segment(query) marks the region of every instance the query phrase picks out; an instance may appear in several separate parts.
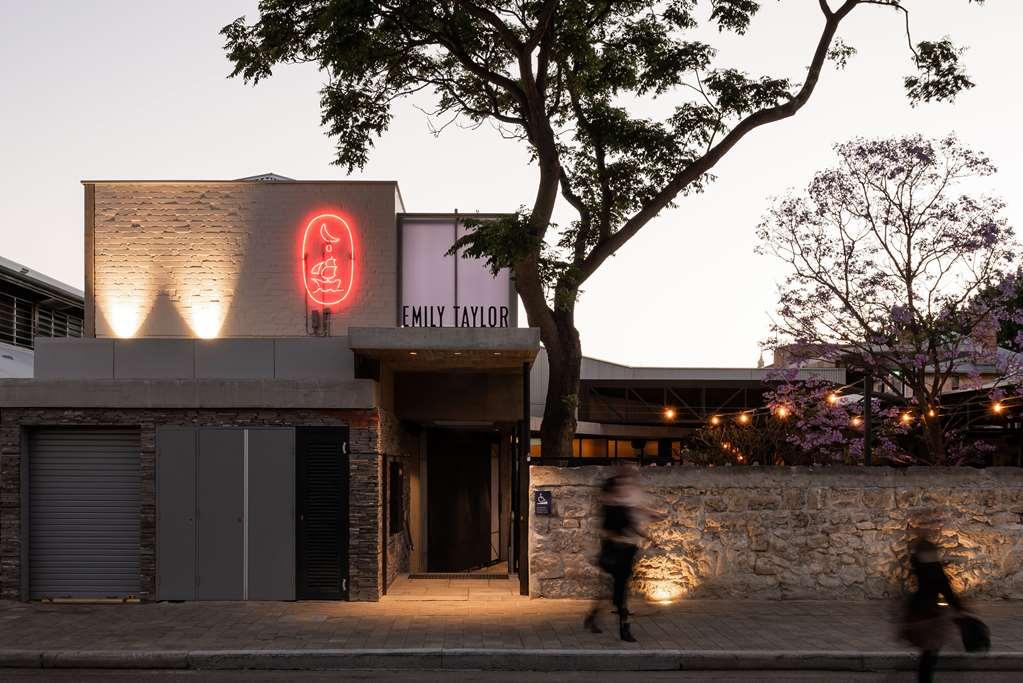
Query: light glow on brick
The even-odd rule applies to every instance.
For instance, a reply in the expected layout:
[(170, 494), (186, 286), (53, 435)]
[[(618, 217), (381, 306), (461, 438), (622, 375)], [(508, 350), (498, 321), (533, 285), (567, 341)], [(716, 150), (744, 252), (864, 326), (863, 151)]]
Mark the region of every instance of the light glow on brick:
[(141, 301), (136, 297), (131, 298), (125, 297), (111, 301), (108, 306), (108, 321), (113, 332), (118, 338), (130, 338), (135, 336), (142, 322)]
[(223, 321), (223, 314), (220, 302), (216, 301), (193, 304), (191, 311), (191, 326), (197, 337), (204, 339), (213, 339), (218, 337)]

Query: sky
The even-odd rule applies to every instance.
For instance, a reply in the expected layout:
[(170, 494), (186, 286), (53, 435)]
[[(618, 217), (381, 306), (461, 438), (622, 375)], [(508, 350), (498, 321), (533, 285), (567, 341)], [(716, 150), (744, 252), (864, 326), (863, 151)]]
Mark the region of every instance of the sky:
[[(83, 179), (237, 178), (270, 171), (298, 179), (344, 179), (344, 170), (331, 164), (334, 146), (320, 125), (318, 93), (324, 77), (312, 66), (283, 67), (256, 88), (230, 78), (219, 29), (240, 15), (257, 16), (255, 0), (91, 0), (0, 0), (0, 254), (77, 287), (83, 287)], [(715, 169), (717, 180), (702, 194), (681, 199), (642, 230), (586, 283), (576, 313), (585, 355), (632, 365), (703, 367), (750, 367), (756, 363), (783, 272), (769, 257), (754, 255), (755, 229), (773, 197), (802, 185), (833, 161), (832, 145), (857, 136), (876, 137), (919, 132), (933, 137), (953, 132), (969, 145), (988, 153), (1000, 170), (983, 189), (1007, 199), (1010, 222), (1023, 223), (1023, 140), (1018, 131), (1023, 111), (1016, 43), (1023, 20), (1023, 1), (993, 0), (981, 8), (964, 0), (909, 0), (915, 40), (948, 36), (969, 48), (964, 60), (977, 86), (954, 103), (909, 107), (901, 83), (911, 66), (901, 17), (886, 7), (861, 7), (844, 23), (839, 36), (859, 51), (842, 72), (829, 65), (811, 101), (795, 118), (760, 129), (745, 139)], [(433, 136), (425, 114), (430, 97), (397, 105), (392, 127), (377, 144), (366, 168), (351, 177), (399, 181), (407, 211), (504, 212), (531, 203), (536, 174), (524, 148), (486, 127), (475, 131), (453, 127)], [(720, 47), (720, 65), (799, 80), (808, 64), (822, 19), (816, 2), (809, 0), (766, 2), (746, 37), (704, 35)], [(668, 100), (648, 105), (651, 114), (674, 105)]]

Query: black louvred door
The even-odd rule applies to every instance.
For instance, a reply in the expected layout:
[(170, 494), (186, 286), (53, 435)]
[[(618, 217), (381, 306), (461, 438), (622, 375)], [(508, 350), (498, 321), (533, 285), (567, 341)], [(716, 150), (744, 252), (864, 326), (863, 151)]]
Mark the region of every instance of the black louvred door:
[(349, 467), (347, 450), (348, 428), (296, 429), (297, 478), (296, 550), (297, 554), (297, 599), (346, 599), (348, 571), (348, 507)]

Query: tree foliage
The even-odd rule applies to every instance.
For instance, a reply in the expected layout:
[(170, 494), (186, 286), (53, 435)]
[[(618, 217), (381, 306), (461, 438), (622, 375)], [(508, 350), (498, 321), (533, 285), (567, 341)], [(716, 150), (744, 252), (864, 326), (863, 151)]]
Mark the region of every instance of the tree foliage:
[[(350, 171), (365, 166), (374, 143), (390, 126), (395, 102), (424, 90), (433, 92), (438, 130), (455, 121), (470, 126), (491, 124), (529, 149), (537, 168), (537, 183), (528, 197), (509, 197), (509, 205), (526, 204), (518, 214), (491, 229), (469, 232), (460, 245), (470, 254), (485, 255), (493, 267), (511, 267), (531, 325), (539, 327), (553, 370), (543, 432), (545, 454), (569, 453), (574, 417), (567, 409), (577, 393), (580, 346), (572, 312), (582, 284), (653, 217), (684, 195), (702, 190), (717, 162), (751, 131), (795, 114), (810, 99), (828, 59), (842, 66), (854, 51), (835, 40), (840, 24), (855, 11), (896, 11), (909, 17), (905, 3), (894, 0), (822, 0), (802, 3), (822, 21), (810, 54), (788, 74), (759, 74), (718, 64), (718, 49), (698, 37), (705, 26), (741, 35), (751, 31), (762, 3), (754, 0), (429, 0), (261, 0), (256, 22), (240, 18), (222, 29), (234, 75), (254, 83), (271, 76), (279, 64), (312, 63), (322, 68), (326, 81), (321, 91), (322, 121), (336, 143), (336, 162)], [(958, 49), (944, 40), (912, 45), (914, 74), (905, 81), (912, 101), (947, 100), (972, 84), (963, 71)], [(558, 226), (551, 221), (559, 200), (571, 207), (573, 218)], [(652, 99), (670, 104), (660, 118), (640, 113)]]
[[(350, 171), (365, 166), (374, 141), (391, 125), (394, 101), (426, 88), (437, 95), (436, 117), (495, 123), (530, 146), (537, 157), (551, 153), (558, 159), (560, 190), (579, 215), (553, 242), (560, 248), (560, 266), (547, 275), (576, 283), (590, 273), (603, 257), (633, 231), (638, 212), (664, 209), (679, 192), (698, 191), (707, 180), (705, 172), (687, 173), (744, 117), (799, 103), (820, 73), (818, 64), (801, 84), (782, 76), (753, 75), (737, 68), (715, 68), (716, 48), (686, 36), (706, 21), (721, 30), (745, 34), (761, 5), (753, 0), (572, 2), (539, 1), (510, 2), (323, 0), (262, 0), (259, 20), (251, 25), (242, 17), (223, 29), (234, 74), (253, 82), (269, 77), (279, 64), (311, 62), (322, 67), (328, 79), (322, 91), (323, 123), (337, 143), (336, 162)], [(973, 85), (961, 68), (960, 50), (947, 39), (919, 42), (912, 57), (918, 72), (906, 78), (907, 93), (915, 101), (948, 99)], [(536, 245), (537, 236), (521, 228), (498, 236), (489, 231), (470, 237), (501, 266), (510, 267)], [(670, 97), (677, 102), (672, 114), (661, 120), (635, 115), (633, 103), (646, 96)], [(826, 23), (835, 25), (858, 5), (885, 5), (901, 10), (902, 2), (843, 2), (836, 10), (821, 2)], [(843, 63), (852, 53), (843, 43), (831, 47), (828, 32), (825, 53)], [(508, 250), (508, 234), (517, 235), (522, 246)]]
[(964, 368), (986, 367), (1005, 381), (1010, 368), (998, 367), (1003, 358), (993, 340), (999, 322), (1012, 315), (1010, 304), (1017, 293), (1011, 274), (1019, 258), (1019, 246), (1002, 213), (1005, 204), (997, 198), (958, 192), (963, 184), (989, 176), (995, 170), (989, 158), (965, 147), (952, 136), (933, 141), (917, 136), (875, 140), (858, 139), (836, 146), (838, 165), (817, 174), (804, 191), (779, 198), (759, 228), (760, 252), (772, 254), (786, 263), (789, 273), (782, 285), (771, 345), (785, 345), (794, 357), (841, 359), (872, 371), (894, 396), (911, 396), (934, 459), (944, 460), (943, 421), (928, 418), (939, 404), (953, 374), (964, 374)]
[[(739, 420), (737, 416), (723, 416), (698, 431), (697, 439), (717, 453), (720, 462), (741, 465), (807, 465), (860, 464), (863, 460), (864, 430), (863, 401), (851, 396), (841, 397), (841, 388), (820, 378), (796, 379), (794, 370), (780, 370), (769, 380), (770, 388), (765, 394), (766, 410), (746, 413), (747, 420)], [(874, 457), (880, 462), (904, 464), (912, 461), (912, 456), (905, 448), (904, 441), (910, 427), (899, 420), (899, 408), (891, 406), (884, 407), (876, 397), (872, 402), (874, 419), (873, 436)]]

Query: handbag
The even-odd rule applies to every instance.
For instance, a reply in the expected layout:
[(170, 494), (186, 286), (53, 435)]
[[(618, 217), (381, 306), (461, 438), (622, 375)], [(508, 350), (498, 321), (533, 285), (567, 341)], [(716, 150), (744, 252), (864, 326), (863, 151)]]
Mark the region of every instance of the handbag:
[(968, 652), (985, 652), (989, 651), (991, 646), (989, 629), (986, 624), (976, 617), (966, 614), (958, 617), (954, 620), (959, 629), (964, 649)]

